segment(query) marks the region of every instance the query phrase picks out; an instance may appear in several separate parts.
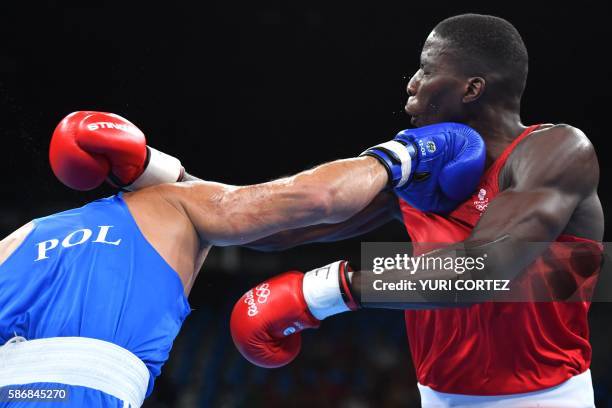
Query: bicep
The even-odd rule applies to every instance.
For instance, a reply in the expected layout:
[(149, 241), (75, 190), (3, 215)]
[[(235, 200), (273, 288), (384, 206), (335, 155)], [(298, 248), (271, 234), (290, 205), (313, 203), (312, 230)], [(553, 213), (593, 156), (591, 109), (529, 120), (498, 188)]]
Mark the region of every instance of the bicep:
[(494, 240), (507, 235), (511, 236), (515, 239), (526, 242), (545, 242), (554, 240), (563, 230), (581, 198), (579, 194), (565, 192), (557, 188), (547, 187), (540, 187), (527, 190), (508, 189), (499, 194), (489, 205), (486, 211), (470, 235), (470, 240), (477, 241), (487, 241)]

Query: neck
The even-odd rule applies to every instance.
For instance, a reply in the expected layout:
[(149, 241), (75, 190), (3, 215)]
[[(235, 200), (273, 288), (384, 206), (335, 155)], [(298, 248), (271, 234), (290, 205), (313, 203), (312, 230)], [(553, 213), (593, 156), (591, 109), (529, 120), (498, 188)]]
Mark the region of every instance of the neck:
[(522, 123), (520, 118), (519, 109), (510, 109), (502, 107), (492, 106), (486, 106), (470, 119), (466, 124), (478, 131), (484, 139), (486, 145), (487, 155), (486, 163), (487, 167), (496, 159), (500, 156), (504, 149), (527, 128)]

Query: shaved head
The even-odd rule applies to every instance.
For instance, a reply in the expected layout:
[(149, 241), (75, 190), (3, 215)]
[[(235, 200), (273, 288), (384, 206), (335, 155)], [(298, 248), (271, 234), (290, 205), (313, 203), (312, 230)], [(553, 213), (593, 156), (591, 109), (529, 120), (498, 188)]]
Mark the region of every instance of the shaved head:
[(525, 88), (528, 69), (528, 54), (524, 43), (517, 29), (509, 22), (501, 18), (489, 15), (469, 14), (464, 14), (445, 19), (436, 26), (427, 41), (437, 38), (442, 39), (448, 44), (448, 49), (456, 61), (457, 67), (465, 74), (469, 76), (482, 76), (487, 80), (488, 86), (492, 86), (497, 97), (501, 95), (520, 98)]

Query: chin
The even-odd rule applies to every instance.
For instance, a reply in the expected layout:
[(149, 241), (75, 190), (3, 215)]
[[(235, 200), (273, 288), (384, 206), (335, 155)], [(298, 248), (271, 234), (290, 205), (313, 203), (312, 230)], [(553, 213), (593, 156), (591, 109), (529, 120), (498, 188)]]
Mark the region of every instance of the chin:
[(419, 120), (419, 116), (409, 111), (409, 109), (405, 109), (405, 111), (408, 115), (410, 117), (410, 121), (411, 125), (418, 127)]
[(411, 124), (416, 127), (421, 127), (433, 124), (430, 120), (429, 122), (426, 118), (424, 118), (417, 115), (411, 117)]
[(411, 124), (416, 127), (422, 127), (446, 122), (449, 120), (444, 120), (440, 118), (425, 117), (413, 116), (415, 117), (411, 117)]

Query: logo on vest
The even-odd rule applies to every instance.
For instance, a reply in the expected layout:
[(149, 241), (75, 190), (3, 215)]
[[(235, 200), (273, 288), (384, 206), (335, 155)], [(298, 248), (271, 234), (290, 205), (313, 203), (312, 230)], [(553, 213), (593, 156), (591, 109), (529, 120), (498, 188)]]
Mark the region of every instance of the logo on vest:
[[(87, 228), (83, 228), (70, 233), (61, 240), (61, 247), (68, 248), (84, 244), (86, 242), (90, 241), (94, 234), (92, 230)], [(49, 258), (48, 251), (52, 251), (60, 245), (60, 240), (56, 238), (36, 243), (38, 256), (34, 261), (38, 261)], [(98, 226), (97, 234), (92, 243), (111, 245), (117, 246), (121, 243), (121, 238), (114, 241), (107, 241), (108, 230), (114, 226), (106, 225), (104, 226)]]
[(486, 198), (487, 191), (483, 188), (481, 188), (478, 193), (478, 195), (477, 199), (473, 203), (476, 209), (481, 212), (481, 213), (485, 211), (487, 207), (489, 202), (489, 198)]

